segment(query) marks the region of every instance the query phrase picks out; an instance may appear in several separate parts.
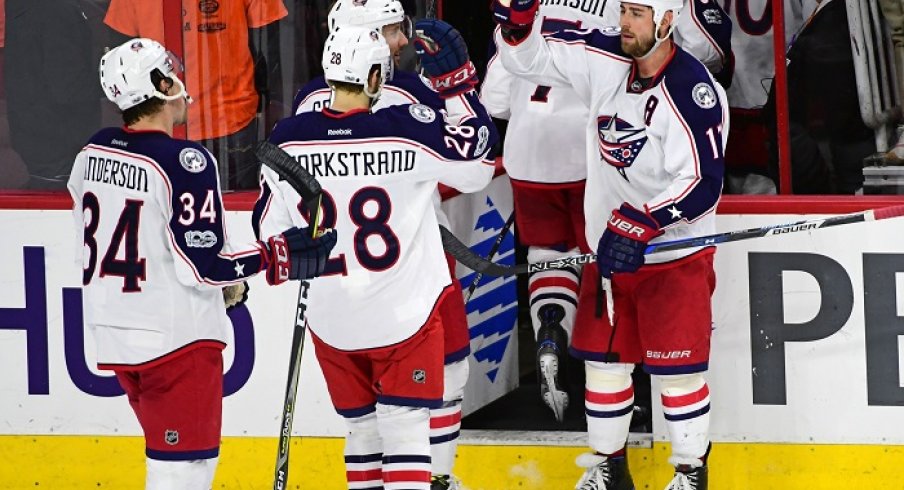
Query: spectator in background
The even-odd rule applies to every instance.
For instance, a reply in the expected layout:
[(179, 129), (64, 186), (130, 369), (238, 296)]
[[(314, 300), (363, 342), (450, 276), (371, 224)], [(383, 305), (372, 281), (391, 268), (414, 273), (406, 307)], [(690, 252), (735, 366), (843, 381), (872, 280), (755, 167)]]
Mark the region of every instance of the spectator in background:
[[(876, 152), (874, 132), (863, 123), (855, 76), (846, 6), (843, 0), (822, 0), (791, 45), (787, 55), (788, 63), (788, 84), (792, 185), (794, 194), (852, 194), (863, 191), (863, 160)], [(767, 121), (770, 126), (770, 171), (774, 180), (778, 182), (778, 163), (775, 130), (774, 82), (766, 109)]]
[[(275, 27), (264, 32), (263, 28), (286, 16), (287, 12), (282, 0), (259, 0), (225, 1), (203, 0), (196, 2), (183, 2), (182, 29), (175, 32), (182, 35), (186, 73), (186, 89), (197, 101), (189, 107), (188, 138), (203, 143), (219, 161), (221, 186), (231, 189), (248, 189), (257, 187), (259, 164), (253, 152), (254, 143), (262, 137), (258, 115), (267, 102), (269, 79), (278, 80), (276, 49), (278, 37)], [(150, 38), (173, 46), (177, 41), (165, 39), (164, 2), (159, 0), (112, 0), (105, 19), (106, 24), (126, 36)]]
[[(329, 31), (327, 24), (327, 15), (334, 0), (296, 0), (290, 13), (292, 26), (294, 31), (292, 50), (291, 66), (293, 89), (297, 89), (323, 73), (321, 65), (322, 50)], [(289, 108), (284, 115), (288, 116), (291, 112)], [(290, 61), (285, 63), (288, 67)]]
[[(720, 0), (734, 25), (731, 42), (735, 57), (735, 74), (730, 87), (727, 91), (732, 121), (725, 157), (726, 171), (725, 192), (737, 194), (774, 194), (777, 190), (768, 176), (767, 123), (762, 109), (767, 100), (769, 84), (774, 75), (772, 1), (768, 0), (748, 0), (742, 4), (728, 0)], [(806, 12), (815, 6), (815, 0), (784, 0), (785, 39), (788, 43), (803, 24)]]
[(65, 189), (74, 158), (100, 121), (100, 93), (97, 84), (91, 45), (91, 33), (81, 0), (5, 0), (5, 18), (4, 79), (11, 146), (24, 161), (30, 178), (24, 185), (30, 189)]
[(879, 0), (883, 15), (891, 28), (892, 38), (896, 48), (901, 49), (904, 45), (904, 4), (899, 0)]

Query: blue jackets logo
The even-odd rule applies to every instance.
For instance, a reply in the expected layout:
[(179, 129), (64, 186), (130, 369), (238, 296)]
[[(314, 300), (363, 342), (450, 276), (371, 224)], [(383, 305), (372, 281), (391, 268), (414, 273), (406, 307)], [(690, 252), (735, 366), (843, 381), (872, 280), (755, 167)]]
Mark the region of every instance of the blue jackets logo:
[(599, 149), (602, 160), (612, 166), (628, 181), (625, 169), (632, 165), (648, 139), (643, 128), (635, 128), (628, 122), (619, 118), (617, 114), (613, 116), (603, 115), (598, 117)]

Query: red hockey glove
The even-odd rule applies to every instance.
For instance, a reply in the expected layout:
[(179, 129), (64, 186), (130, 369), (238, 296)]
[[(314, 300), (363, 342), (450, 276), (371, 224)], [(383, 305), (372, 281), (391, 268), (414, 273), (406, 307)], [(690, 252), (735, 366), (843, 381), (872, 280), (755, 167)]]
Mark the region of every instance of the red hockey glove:
[(271, 285), (277, 285), (289, 280), (300, 280), (311, 279), (322, 274), (331, 250), (335, 246), (337, 237), (335, 230), (328, 230), (322, 233), (316, 238), (312, 238), (309, 228), (290, 228), (281, 234), (269, 238), (266, 243), (260, 242), (262, 250), (262, 271), (266, 271), (267, 282)]
[(525, 29), (529, 30), (533, 22), (539, 7), (539, 0), (493, 0), (493, 14), (495, 22), (505, 29)]

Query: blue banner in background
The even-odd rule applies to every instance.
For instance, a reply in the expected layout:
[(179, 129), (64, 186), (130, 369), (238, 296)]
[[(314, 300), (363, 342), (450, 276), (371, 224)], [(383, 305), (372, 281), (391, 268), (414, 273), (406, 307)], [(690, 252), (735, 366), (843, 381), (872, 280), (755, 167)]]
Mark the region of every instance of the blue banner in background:
[[(468, 299), (468, 291), (479, 275), (459, 264), (457, 271), (465, 295), (471, 343), (470, 376), (465, 395), (464, 410), (466, 414), (478, 409), (516, 388), (519, 378), (517, 362), (517, 337), (516, 332), (518, 309), (516, 278), (481, 275), (472, 295)], [(504, 175), (496, 178), (481, 192), (456, 196), (444, 202), (443, 207), (450, 220), (450, 230), (475, 253), (487, 258), (498, 240), (499, 245), (491, 258), (493, 262), (509, 265), (515, 264), (515, 245), (514, 228), (510, 227), (503, 233), (507, 218), (512, 214), (512, 195), (508, 177)]]

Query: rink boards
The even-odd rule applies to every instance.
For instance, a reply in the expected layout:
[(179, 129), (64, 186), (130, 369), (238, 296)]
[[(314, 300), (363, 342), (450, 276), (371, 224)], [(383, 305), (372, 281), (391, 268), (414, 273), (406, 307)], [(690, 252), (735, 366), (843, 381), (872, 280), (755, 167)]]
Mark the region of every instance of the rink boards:
[[(900, 335), (904, 334), (904, 293), (898, 293), (904, 272), (904, 220), (891, 220), (722, 245), (716, 255), (717, 289), (714, 299), (713, 355), (708, 380), (712, 389), (713, 489), (775, 488), (844, 488), (852, 484), (904, 489), (900, 481), (904, 420)], [(80, 293), (70, 214), (62, 209), (0, 209), (0, 224), (7, 232), (2, 244), (0, 323), (0, 488), (140, 488), (143, 460), (138, 424), (106, 374), (93, 369), (91, 333), (84, 334), (74, 308)], [(291, 287), (270, 288), (253, 282), (247, 315), (234, 320), (237, 346), (226, 352), (228, 398), (224, 401), (224, 445), (216, 488), (267, 488), (272, 466), (295, 292)], [(466, 433), (456, 469), (472, 489), (571, 488), (579, 472), (571, 462), (582, 450), (580, 440), (547, 446), (552, 436), (511, 442), (505, 434), (477, 436)], [(303, 364), (296, 434), (304, 435), (293, 448), (292, 473), (301, 488), (342, 488), (341, 421), (331, 410), (316, 363), (309, 354)], [(717, 222), (720, 231), (775, 224), (901, 202), (879, 199), (859, 201), (791, 200), (755, 202), (726, 199)], [(653, 447), (631, 449), (631, 464), (638, 488), (663, 488), (668, 480), (668, 452), (662, 419), (654, 420)], [(492, 368), (472, 359), (472, 381), (489, 382)], [(249, 212), (235, 211), (229, 221), (242, 228)], [(497, 369), (512, 361), (510, 344), (498, 359)], [(496, 332), (485, 343), (497, 342), (505, 333)]]

